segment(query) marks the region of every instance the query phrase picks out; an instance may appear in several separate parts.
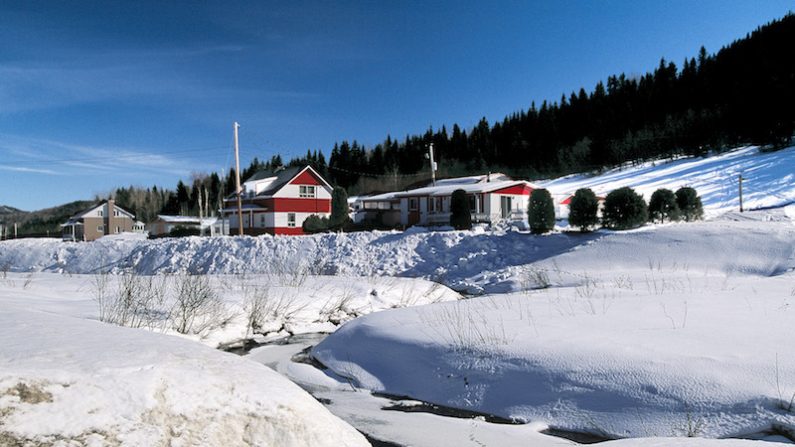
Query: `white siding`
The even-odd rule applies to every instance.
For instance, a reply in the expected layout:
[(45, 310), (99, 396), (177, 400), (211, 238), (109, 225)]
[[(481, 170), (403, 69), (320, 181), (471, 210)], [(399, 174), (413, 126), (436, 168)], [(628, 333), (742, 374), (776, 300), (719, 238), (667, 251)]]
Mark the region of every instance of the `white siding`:
[[(286, 184), (272, 197), (287, 198), (300, 198), (300, 184)], [(319, 185), (307, 185), (310, 186), (315, 186), (315, 199), (331, 199), (331, 195), (323, 186)]]
[(271, 226), (278, 228), (288, 228), (288, 214), (295, 214), (295, 228), (301, 228), (303, 223), (306, 218), (312, 215), (318, 215), (322, 217), (328, 217), (331, 215), (327, 213), (312, 213), (298, 212), (294, 213), (282, 212), (278, 212), (274, 213), (268, 213), (273, 216), (275, 225)]

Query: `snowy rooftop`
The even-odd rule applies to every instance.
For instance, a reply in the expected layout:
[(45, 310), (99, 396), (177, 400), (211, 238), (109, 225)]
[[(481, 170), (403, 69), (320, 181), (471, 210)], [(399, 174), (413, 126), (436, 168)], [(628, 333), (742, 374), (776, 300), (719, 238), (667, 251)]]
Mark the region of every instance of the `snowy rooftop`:
[(525, 181), (515, 180), (500, 180), (496, 181), (473, 183), (450, 183), (440, 185), (438, 181), (436, 186), (432, 186), (396, 193), (396, 197), (421, 196), (450, 196), (455, 190), (462, 189), (468, 193), (486, 193), (518, 185), (525, 185), (533, 187), (531, 183)]
[[(167, 223), (199, 224), (200, 222), (199, 217), (193, 216), (185, 216), (163, 215), (158, 215), (158, 219), (160, 219)], [(217, 217), (207, 218), (201, 219), (201, 223), (204, 225), (211, 225), (217, 221)]]
[(527, 185), (533, 188), (533, 185), (525, 181), (513, 180), (509, 177), (501, 173), (492, 173), (480, 175), (437, 180), (435, 186), (428, 186), (402, 191), (389, 192), (366, 197), (359, 198), (360, 201), (366, 201), (370, 202), (379, 201), (389, 201), (411, 196), (448, 196), (458, 189), (462, 189), (468, 193), (485, 193), (517, 185)]

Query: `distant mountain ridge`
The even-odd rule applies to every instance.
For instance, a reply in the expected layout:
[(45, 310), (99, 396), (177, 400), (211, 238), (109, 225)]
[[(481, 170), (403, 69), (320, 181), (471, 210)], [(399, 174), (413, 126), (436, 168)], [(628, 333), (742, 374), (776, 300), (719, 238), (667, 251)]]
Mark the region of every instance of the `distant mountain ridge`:
[(13, 214), (22, 214), (26, 213), (25, 211), (12, 207), (4, 205), (0, 205), (0, 216), (8, 215)]

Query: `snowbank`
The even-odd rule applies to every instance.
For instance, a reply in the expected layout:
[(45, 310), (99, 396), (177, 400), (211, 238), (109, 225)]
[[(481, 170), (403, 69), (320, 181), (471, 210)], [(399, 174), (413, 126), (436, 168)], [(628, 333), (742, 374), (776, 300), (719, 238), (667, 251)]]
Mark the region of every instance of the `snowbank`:
[[(190, 328), (182, 333), (176, 331), (181, 317), (177, 301), (177, 293), (182, 281), (191, 279), (184, 276), (136, 277), (116, 275), (66, 275), (50, 273), (9, 273), (0, 277), (0, 305), (11, 305), (80, 318), (97, 320), (101, 319), (97, 285), (99, 281), (104, 282), (104, 309), (113, 309), (115, 300), (126, 290), (130, 290), (128, 281), (133, 281), (141, 287), (138, 292), (142, 295), (151, 289), (158, 297), (132, 309), (143, 315), (132, 326), (188, 338), (216, 347), (251, 338), (260, 340), (297, 334), (334, 331), (339, 324), (365, 314), (391, 308), (418, 305), (460, 299), (460, 295), (442, 285), (419, 279), (410, 278), (305, 276), (301, 274), (267, 275), (213, 275), (205, 278), (214, 296), (204, 308), (194, 311)], [(113, 321), (119, 312), (105, 310), (105, 321)]]
[(141, 446), (146, 445), (295, 445), (361, 446), (369, 445), (359, 433), (330, 414), (324, 407), (295, 385), (266, 367), (186, 340), (79, 319), (25, 310), (3, 304), (0, 315), (0, 403), (0, 445), (57, 444)]
[[(250, 237), (166, 239), (134, 242), (124, 241), (81, 243), (66, 243), (48, 240), (21, 240), (0, 242), (0, 266), (15, 272), (45, 271), (50, 272), (91, 273), (99, 271), (133, 269), (144, 274), (167, 273), (184, 271), (217, 274), (237, 273), (283, 275), (397, 276), (425, 278), (471, 293), (511, 291), (517, 286), (511, 281), (524, 266), (567, 253), (571, 269), (615, 268), (652, 262), (677, 263), (681, 266), (702, 264), (716, 270), (742, 272), (742, 268), (733, 265), (734, 257), (713, 258), (713, 253), (724, 253), (735, 248), (749, 256), (755, 256), (757, 261), (746, 266), (756, 272), (773, 274), (792, 265), (792, 244), (795, 227), (781, 209), (739, 214), (731, 213), (707, 222), (650, 226), (631, 232), (615, 233), (605, 230), (590, 234), (563, 233), (539, 236), (513, 231), (478, 232), (474, 231), (427, 232), (368, 232), (348, 234), (331, 234), (301, 237)], [(603, 250), (580, 262), (585, 248), (593, 246)], [(654, 252), (635, 249), (647, 245), (656, 239)]]

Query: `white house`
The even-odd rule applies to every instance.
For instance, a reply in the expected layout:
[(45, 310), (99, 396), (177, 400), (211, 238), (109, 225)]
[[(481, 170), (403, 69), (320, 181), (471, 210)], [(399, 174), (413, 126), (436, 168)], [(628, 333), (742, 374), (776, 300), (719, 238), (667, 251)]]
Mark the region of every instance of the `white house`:
[(156, 219), (147, 225), (147, 230), (150, 235), (155, 236), (166, 236), (174, 229), (179, 227), (192, 229), (196, 229), (201, 233), (208, 236), (228, 235), (228, 222), (216, 217), (212, 217), (200, 219), (199, 217), (191, 216), (158, 215)]
[(529, 196), (536, 186), (524, 180), (513, 180), (502, 173), (490, 174), (438, 180), (435, 184), (405, 191), (388, 193), (361, 198), (357, 217), (359, 221), (377, 217), (381, 219), (380, 224), (389, 225), (394, 222), (405, 227), (416, 225), (448, 225), (450, 220), (450, 205), (452, 194), (455, 190), (462, 189), (467, 193), (473, 222), (494, 223), (500, 221), (521, 221), (526, 219)]

